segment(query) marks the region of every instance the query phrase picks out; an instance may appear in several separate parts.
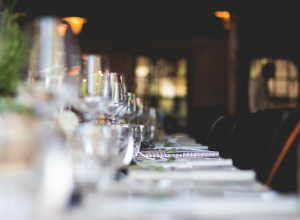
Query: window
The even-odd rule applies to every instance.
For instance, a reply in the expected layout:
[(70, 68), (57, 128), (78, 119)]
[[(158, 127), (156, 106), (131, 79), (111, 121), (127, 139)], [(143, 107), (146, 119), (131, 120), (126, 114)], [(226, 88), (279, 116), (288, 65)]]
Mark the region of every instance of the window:
[(261, 75), (261, 70), (264, 64), (268, 62), (272, 62), (276, 67), (275, 74), (275, 78), (268, 80), (268, 85), (270, 92), (272, 102), (271, 103), (271, 108), (295, 107), (296, 107), (299, 94), (298, 68), (291, 60), (278, 58), (279, 59), (263, 58), (258, 58), (252, 60), (250, 64), (250, 76), (249, 74), (250, 79), (255, 79), (260, 73)]
[(183, 58), (175, 59), (166, 59), (162, 57), (159, 57), (154, 60), (147, 56), (136, 56), (135, 77), (135, 81), (137, 84), (136, 92), (138, 96), (143, 97), (148, 97), (156, 100), (156, 107), (160, 107), (164, 110), (165, 114), (171, 117), (176, 118), (179, 126), (186, 126), (187, 110), (187, 103), (186, 99), (187, 95), (187, 68), (188, 64), (187, 59)]

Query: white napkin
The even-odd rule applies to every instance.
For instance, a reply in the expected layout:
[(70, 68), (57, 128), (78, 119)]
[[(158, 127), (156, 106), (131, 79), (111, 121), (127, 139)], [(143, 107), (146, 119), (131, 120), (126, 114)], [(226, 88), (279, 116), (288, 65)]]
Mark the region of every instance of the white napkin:
[[(84, 219), (88, 218), (95, 219), (160, 219), (180, 219), (245, 219), (245, 217), (248, 219), (299, 219), (299, 199), (287, 196), (281, 196), (267, 201), (259, 199), (239, 198), (232, 199), (222, 198), (197, 198), (188, 200), (181, 198), (168, 198), (160, 199), (136, 197), (130, 197), (130, 198), (107, 196), (103, 198), (99, 197), (101, 195), (93, 193), (87, 196), (84, 208), (75, 209), (71, 212), (68, 212), (68, 219)], [(278, 218), (286, 214), (285, 218)]]
[(160, 160), (148, 160), (143, 158), (143, 159), (139, 161), (144, 165), (147, 166), (154, 166), (166, 168), (184, 168), (203, 167), (208, 167), (212, 166), (216, 167), (217, 166), (232, 166), (233, 164), (232, 159), (224, 159), (219, 157), (217, 158), (178, 158), (174, 161)]
[(236, 169), (228, 170), (207, 170), (203, 169), (183, 170), (158, 171), (157, 170), (135, 169), (129, 170), (129, 177), (138, 180), (143, 180), (147, 181), (164, 179), (185, 180), (191, 180), (214, 181), (255, 181), (255, 172), (252, 170), (240, 170)]
[(197, 145), (188, 145), (172, 146), (166, 146), (162, 144), (156, 144), (154, 148), (155, 149), (170, 149), (175, 148), (179, 150), (208, 150), (208, 146), (200, 145), (201, 146)]

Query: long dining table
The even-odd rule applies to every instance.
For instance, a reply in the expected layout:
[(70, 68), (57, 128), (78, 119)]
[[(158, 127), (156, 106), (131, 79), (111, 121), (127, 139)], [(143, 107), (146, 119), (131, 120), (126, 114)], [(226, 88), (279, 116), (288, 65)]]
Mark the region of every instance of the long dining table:
[[(220, 157), (217, 152), (210, 151), (209, 147), (197, 144), (195, 140), (184, 134), (178, 134), (168, 137), (180, 151), (172, 152), (173, 148), (169, 146), (171, 154), (166, 156), (164, 142), (155, 144), (155, 149), (142, 149), (142, 154), (135, 159), (135, 163), (128, 166), (119, 179), (105, 190), (96, 192), (94, 190), (86, 191), (80, 205), (73, 207), (61, 215), (61, 219), (177, 219), (257, 219), (264, 219), (289, 220), (300, 219), (299, 193), (281, 193), (276, 191), (256, 180), (256, 173), (252, 170), (241, 170), (235, 167), (232, 160)], [(183, 154), (185, 148), (188, 152), (194, 149), (201, 149), (205, 152), (211, 154), (207, 156), (191, 154)], [(169, 159), (172, 155), (176, 158)]]

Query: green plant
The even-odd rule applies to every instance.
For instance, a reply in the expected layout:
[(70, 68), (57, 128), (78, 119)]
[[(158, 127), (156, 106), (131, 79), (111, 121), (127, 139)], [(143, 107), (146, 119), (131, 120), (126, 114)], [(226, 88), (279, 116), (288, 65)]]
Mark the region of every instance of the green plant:
[(173, 151), (171, 152), (176, 153), (177, 149), (175, 148), (171, 148), (173, 149), (170, 149), (166, 151), (165, 152), (165, 153), (169, 152)]
[(174, 143), (166, 141), (164, 142), (164, 146), (172, 146)]
[(19, 83), (21, 69), (23, 68), (27, 61), (27, 52), (28, 38), (26, 33), (22, 30), (17, 21), (25, 13), (13, 13), (14, 7), (17, 1), (18, 0), (14, 0), (9, 6), (4, 6), (0, 0), (0, 8), (4, 8), (0, 13), (0, 96), (5, 97), (13, 97), (16, 93), (17, 84)]
[(19, 99), (10, 97), (0, 97), (0, 114), (2, 114), (7, 112), (11, 112), (28, 113), (32, 113), (32, 109), (24, 105)]
[(176, 158), (174, 156), (170, 156), (167, 160), (168, 162), (173, 161), (175, 161)]

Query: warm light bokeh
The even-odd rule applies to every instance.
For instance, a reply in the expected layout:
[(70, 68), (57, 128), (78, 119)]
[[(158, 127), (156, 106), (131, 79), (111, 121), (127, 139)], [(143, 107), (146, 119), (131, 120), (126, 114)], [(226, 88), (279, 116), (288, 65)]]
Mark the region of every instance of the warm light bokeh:
[(66, 17), (62, 19), (66, 21), (71, 25), (72, 32), (77, 35), (78, 34), (80, 33), (82, 29), (82, 25), (85, 23), (87, 23), (87, 19), (86, 18), (76, 17)]
[(227, 11), (216, 11), (215, 14), (216, 18), (217, 17), (228, 19), (230, 18), (230, 13)]
[(74, 76), (78, 75), (80, 70), (81, 70), (81, 66), (72, 66), (70, 69), (69, 73), (68, 74), (72, 76)]
[(220, 18), (222, 19), (224, 28), (228, 30), (230, 29), (230, 13), (227, 11), (216, 11), (215, 14), (215, 16)]
[(68, 27), (67, 24), (59, 24), (59, 27), (58, 25), (57, 30), (60, 36), (65, 36), (67, 28)]

